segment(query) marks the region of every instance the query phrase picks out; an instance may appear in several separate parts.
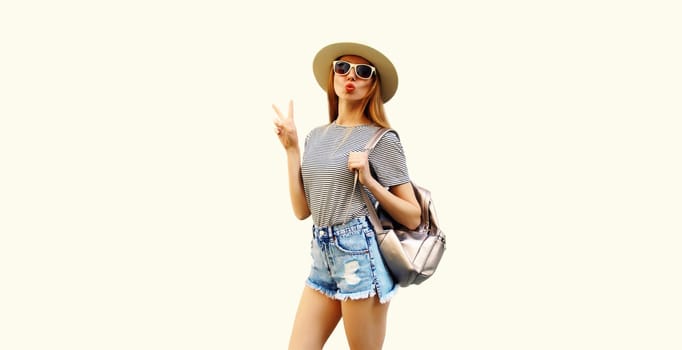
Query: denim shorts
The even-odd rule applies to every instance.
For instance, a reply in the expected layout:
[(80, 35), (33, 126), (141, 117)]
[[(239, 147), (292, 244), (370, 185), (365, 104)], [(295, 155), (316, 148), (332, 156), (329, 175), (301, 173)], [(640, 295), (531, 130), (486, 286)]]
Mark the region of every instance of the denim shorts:
[(311, 241), (311, 248), (312, 264), (310, 274), (306, 282), (308, 286), (334, 299), (340, 300), (369, 298), (377, 295), (381, 303), (386, 303), (396, 293), (398, 286), (392, 278), (380, 254), (375, 234), (367, 217), (358, 217), (346, 223), (329, 227), (320, 227), (313, 225), (313, 237)]

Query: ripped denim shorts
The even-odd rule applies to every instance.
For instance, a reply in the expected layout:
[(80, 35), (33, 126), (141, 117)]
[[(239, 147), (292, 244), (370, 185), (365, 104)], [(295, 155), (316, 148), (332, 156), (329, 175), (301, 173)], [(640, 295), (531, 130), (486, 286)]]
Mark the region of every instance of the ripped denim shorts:
[(371, 298), (377, 294), (381, 303), (388, 302), (396, 292), (398, 287), (393, 280), (380, 254), (375, 235), (371, 225), (367, 217), (357, 217), (346, 223), (329, 227), (320, 227), (313, 225), (313, 237), (311, 241), (311, 248), (312, 264), (310, 274), (306, 282), (308, 286), (332, 298), (339, 300)]

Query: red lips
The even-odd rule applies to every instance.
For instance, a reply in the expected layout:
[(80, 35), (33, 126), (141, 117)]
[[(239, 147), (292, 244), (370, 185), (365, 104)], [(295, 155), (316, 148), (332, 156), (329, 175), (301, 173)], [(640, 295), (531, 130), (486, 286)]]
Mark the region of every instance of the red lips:
[(355, 85), (351, 83), (349, 83), (345, 85), (345, 88), (346, 92), (350, 93), (354, 91), (355, 89)]

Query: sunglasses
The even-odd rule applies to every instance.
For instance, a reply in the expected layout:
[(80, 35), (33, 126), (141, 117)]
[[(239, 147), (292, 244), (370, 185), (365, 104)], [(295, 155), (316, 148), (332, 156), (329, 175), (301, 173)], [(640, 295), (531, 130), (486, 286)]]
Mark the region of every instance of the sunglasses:
[(333, 61), (333, 68), (335, 73), (343, 76), (348, 74), (354, 67), (356, 76), (363, 79), (370, 79), (375, 72), (376, 68), (368, 64), (356, 64), (340, 60), (335, 60), (337, 61)]

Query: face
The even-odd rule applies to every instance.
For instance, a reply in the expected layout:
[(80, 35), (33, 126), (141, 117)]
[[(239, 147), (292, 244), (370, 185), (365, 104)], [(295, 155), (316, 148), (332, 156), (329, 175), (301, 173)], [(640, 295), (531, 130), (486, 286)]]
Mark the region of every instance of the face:
[[(336, 61), (344, 61), (351, 64), (351, 67), (347, 74), (343, 75), (337, 72), (334, 73), (334, 88), (335, 92), (339, 98), (339, 100), (358, 101), (364, 98), (368, 94), (369, 90), (372, 85), (376, 75), (376, 71), (374, 71), (369, 79), (363, 79), (361, 76), (367, 76), (368, 68), (367, 66), (353, 66), (353, 64), (362, 64), (371, 65), (367, 60), (359, 56), (346, 55), (341, 57)], [(358, 74), (357, 70), (360, 70), (360, 76)], [(347, 68), (349, 65), (342, 64)]]

